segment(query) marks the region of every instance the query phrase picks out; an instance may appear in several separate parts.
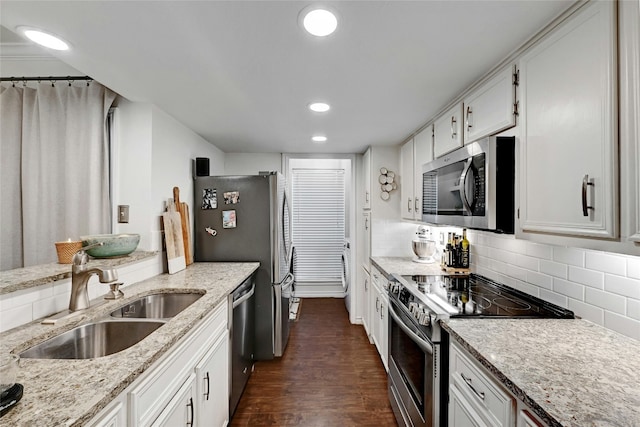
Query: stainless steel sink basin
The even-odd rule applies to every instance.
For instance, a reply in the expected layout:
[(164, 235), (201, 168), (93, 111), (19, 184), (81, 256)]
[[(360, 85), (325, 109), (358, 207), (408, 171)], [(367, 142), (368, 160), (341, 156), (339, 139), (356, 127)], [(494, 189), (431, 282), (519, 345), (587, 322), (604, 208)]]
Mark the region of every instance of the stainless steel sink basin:
[(196, 293), (160, 293), (146, 296), (132, 302), (112, 312), (110, 316), (121, 318), (142, 318), (165, 319), (172, 318), (203, 296), (202, 294)]
[(20, 354), (20, 358), (51, 359), (88, 359), (106, 356), (122, 351), (136, 344), (164, 324), (164, 322), (156, 321), (105, 321), (80, 326), (59, 335), (30, 348)]

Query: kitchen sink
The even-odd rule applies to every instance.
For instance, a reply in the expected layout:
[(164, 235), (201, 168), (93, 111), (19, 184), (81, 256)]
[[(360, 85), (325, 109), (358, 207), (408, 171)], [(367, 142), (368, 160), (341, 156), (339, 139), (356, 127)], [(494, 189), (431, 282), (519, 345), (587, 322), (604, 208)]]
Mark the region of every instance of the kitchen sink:
[(203, 296), (203, 294), (197, 293), (160, 293), (149, 295), (133, 301), (119, 308), (111, 313), (111, 317), (124, 318), (140, 318), (167, 319), (175, 316)]
[(161, 321), (139, 321), (106, 321), (79, 326), (30, 348), (20, 354), (20, 358), (45, 359), (88, 359), (101, 357), (113, 354), (129, 348), (142, 340), (165, 323)]

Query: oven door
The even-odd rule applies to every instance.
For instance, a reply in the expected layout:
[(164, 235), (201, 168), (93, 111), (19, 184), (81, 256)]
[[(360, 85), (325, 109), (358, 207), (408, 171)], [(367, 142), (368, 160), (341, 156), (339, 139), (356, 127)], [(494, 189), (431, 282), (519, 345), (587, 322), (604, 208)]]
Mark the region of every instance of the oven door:
[(399, 425), (412, 426), (438, 426), (440, 421), (440, 377), (438, 373), (440, 368), (439, 353), (440, 344), (430, 342), (428, 338), (419, 330), (411, 319), (395, 300), (390, 299), (389, 312), (389, 396)]

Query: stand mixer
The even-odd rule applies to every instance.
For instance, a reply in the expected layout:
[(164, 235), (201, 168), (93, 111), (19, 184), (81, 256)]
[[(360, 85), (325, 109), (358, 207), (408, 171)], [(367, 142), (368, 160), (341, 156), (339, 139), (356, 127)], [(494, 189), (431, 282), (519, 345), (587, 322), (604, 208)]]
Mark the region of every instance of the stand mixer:
[(416, 233), (417, 237), (412, 240), (412, 245), (413, 251), (416, 256), (413, 260), (413, 262), (422, 263), (431, 263), (436, 262), (432, 255), (436, 255), (437, 249), (436, 242), (430, 238), (430, 231), (428, 227), (421, 224), (418, 228)]

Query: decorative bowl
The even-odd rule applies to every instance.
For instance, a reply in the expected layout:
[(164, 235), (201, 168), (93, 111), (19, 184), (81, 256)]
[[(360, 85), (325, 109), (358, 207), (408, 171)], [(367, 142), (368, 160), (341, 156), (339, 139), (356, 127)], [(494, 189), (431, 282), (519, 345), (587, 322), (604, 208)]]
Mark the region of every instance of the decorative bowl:
[(99, 235), (81, 236), (83, 247), (98, 243), (103, 242), (103, 245), (86, 250), (87, 254), (95, 258), (107, 258), (127, 255), (134, 251), (137, 247), (140, 239), (140, 234), (103, 234)]

